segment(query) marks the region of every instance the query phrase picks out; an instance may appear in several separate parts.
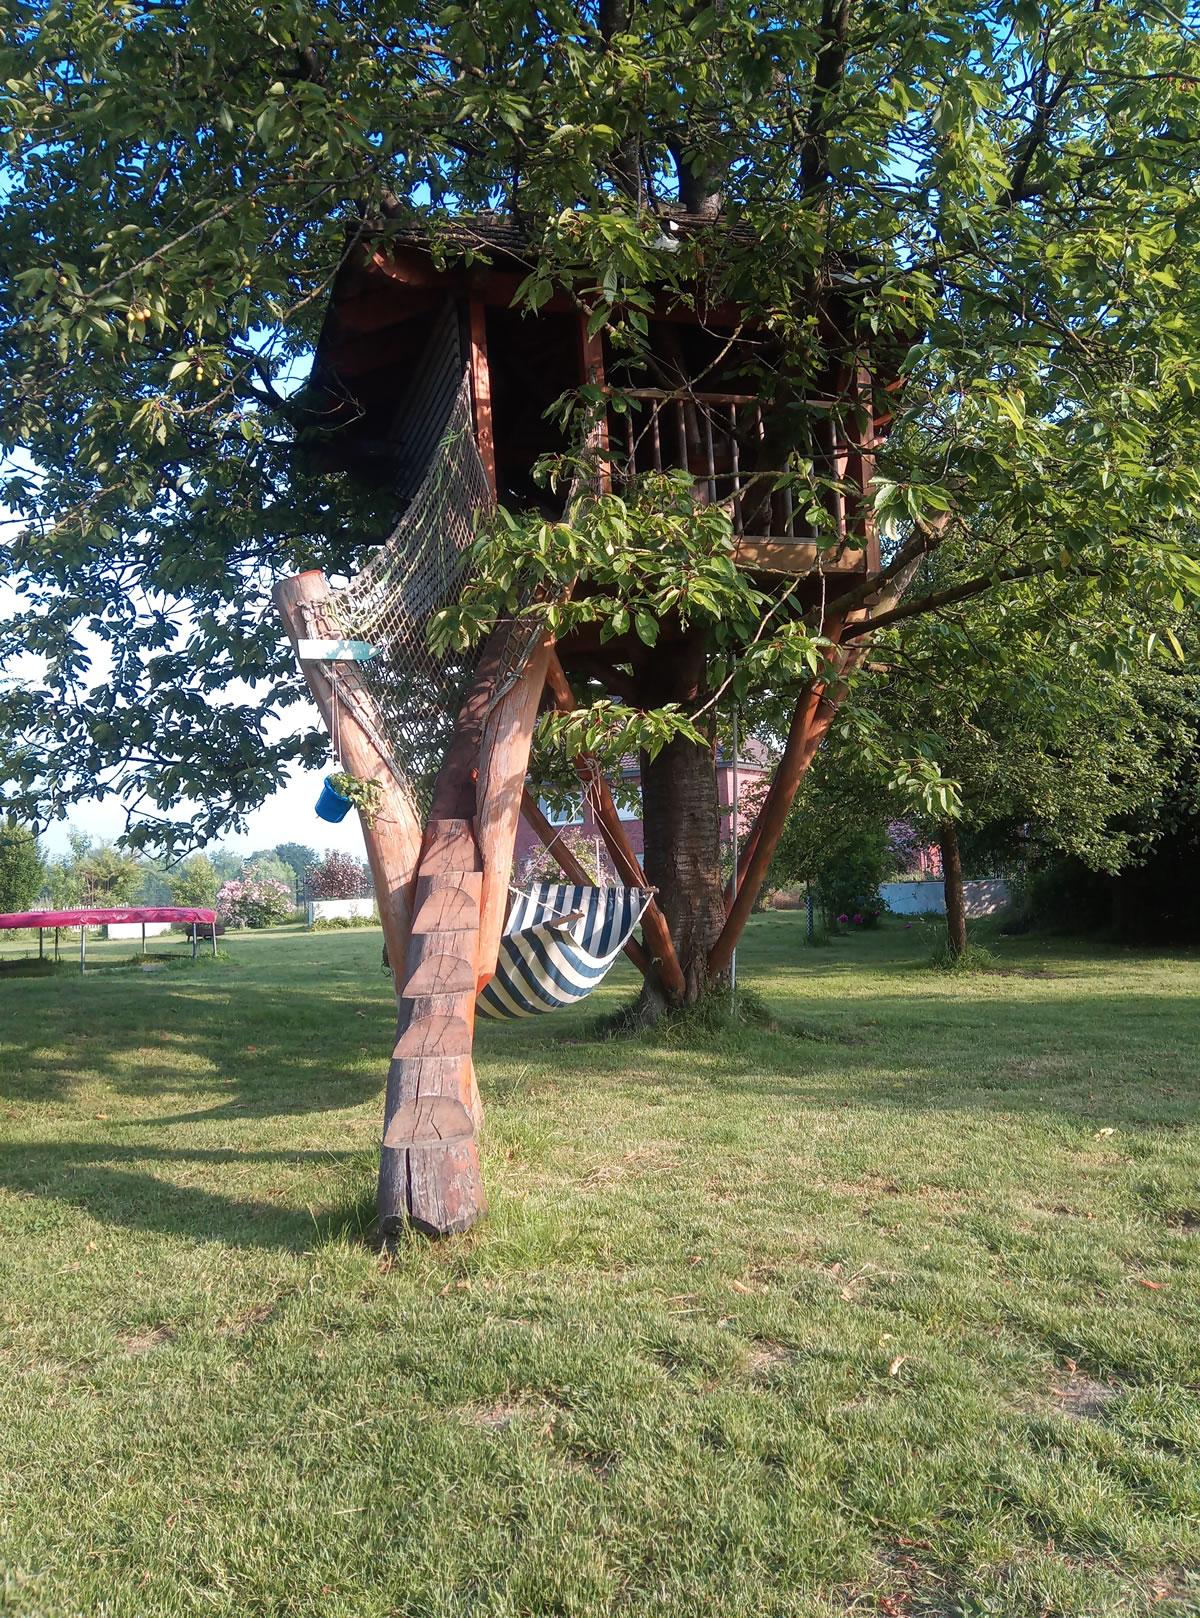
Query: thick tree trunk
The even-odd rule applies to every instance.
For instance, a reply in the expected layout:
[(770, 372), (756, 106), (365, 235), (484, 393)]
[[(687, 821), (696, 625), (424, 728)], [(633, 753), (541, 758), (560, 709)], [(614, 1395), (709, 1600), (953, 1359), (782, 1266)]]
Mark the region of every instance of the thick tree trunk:
[(961, 858), (955, 825), (952, 820), (945, 820), (939, 830), (939, 841), (941, 853), (948, 940), (951, 956), (957, 958), (963, 954), (967, 945), (966, 917)]
[[(709, 986), (708, 955), (725, 922), (720, 857), (720, 820), (713, 748), (676, 738), (652, 760), (643, 754), (641, 765), (644, 841), (643, 867), (648, 881), (658, 889), (658, 902), (666, 918), (685, 982), (684, 1004), (695, 1003)], [(640, 699), (647, 707), (677, 701), (690, 709), (703, 694), (706, 658), (703, 642), (700, 638), (653, 659), (640, 683)]]

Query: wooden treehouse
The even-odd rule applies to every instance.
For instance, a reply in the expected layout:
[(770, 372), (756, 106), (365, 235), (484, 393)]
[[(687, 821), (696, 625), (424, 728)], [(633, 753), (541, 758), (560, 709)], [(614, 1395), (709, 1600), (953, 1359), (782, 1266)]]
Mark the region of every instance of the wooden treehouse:
[[(760, 476), (772, 448), (773, 410), (748, 383), (763, 346), (732, 306), (695, 308), (664, 294), (649, 319), (649, 358), (637, 371), (618, 361), (565, 289), (531, 315), (510, 307), (527, 269), (519, 235), (502, 220), (465, 224), (462, 241), (478, 256), (440, 263), (421, 241), (390, 236), (366, 244), (336, 278), (307, 394), (328, 463), (396, 494), (397, 528), (345, 590), (333, 591), (320, 573), (304, 573), (277, 586), (276, 602), (345, 771), (380, 785), (379, 802), (363, 828), (398, 999), (398, 1031), (387, 1082), (379, 1205), (384, 1233), (407, 1221), (434, 1234), (466, 1230), (485, 1210), (476, 1139), (479, 1106), (471, 1055), (476, 1014), (524, 1014), (531, 990), (505, 983), (506, 962), (545, 972), (548, 955), (594, 921), (603, 939), (555, 980), (570, 998), (621, 945), (644, 973), (656, 973), (669, 998), (684, 984), (669, 932), (593, 758), (577, 760), (613, 863), (633, 901), (583, 923), (589, 879), (565, 848), (558, 856), (574, 909), (539, 913), (514, 928), (508, 888), (519, 815), (553, 851), (560, 846), (525, 785), (532, 731), (542, 704), (573, 709), (572, 675), (626, 688), (648, 651), (632, 634), (602, 643), (591, 626), (554, 643), (540, 627), (501, 625), (471, 665), (440, 667), (424, 647), (429, 614), (455, 599), (477, 518), (496, 502), (558, 514), (532, 473), (540, 456), (571, 448), (546, 413), (555, 400), (587, 383), (624, 401), (592, 433), (598, 480), (613, 490), (649, 469), (687, 469), (698, 500), (722, 501), (732, 517), (738, 564), (771, 581), (793, 577), (801, 601), (879, 571), (868, 493), (895, 375), (874, 375), (869, 354), (853, 335), (850, 293), (827, 299), (825, 351), (837, 355), (804, 403), (808, 440), (802, 451), (827, 482), (819, 534), (789, 491)], [(669, 658), (677, 625), (664, 624), (653, 657)], [(640, 915), (642, 942), (628, 936)]]

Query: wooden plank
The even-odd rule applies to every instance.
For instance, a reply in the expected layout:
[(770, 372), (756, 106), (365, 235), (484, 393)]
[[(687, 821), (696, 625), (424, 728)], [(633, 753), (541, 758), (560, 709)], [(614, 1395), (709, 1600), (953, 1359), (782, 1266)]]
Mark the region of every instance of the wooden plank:
[(400, 1059), (421, 1056), (450, 1057), (470, 1055), (472, 1046), (471, 1028), (464, 1017), (449, 1015), (433, 1015), (413, 1022), (399, 1038), (394, 1048), (393, 1056)]
[(463, 930), (475, 933), (479, 928), (480, 910), (478, 898), (461, 887), (446, 887), (434, 891), (421, 900), (412, 924), (412, 934), (441, 933)]
[(445, 819), (429, 822), (419, 868), (421, 876), (470, 872), (482, 869), (471, 822), (466, 819)]
[(395, 1089), (397, 1106), (413, 1101), (422, 1096), (445, 1095), (460, 1099), (470, 1086), (469, 1059), (460, 1055), (451, 1057), (422, 1055), (394, 1058), (389, 1068), (388, 1083)]
[(797, 540), (756, 537), (738, 537), (735, 543), (735, 559), (741, 566), (758, 571), (783, 575), (805, 575), (815, 572), (820, 564), (822, 571), (842, 573), (866, 571), (866, 554), (865, 550), (820, 548), (815, 544)]
[(475, 988), (475, 967), (472, 958), (445, 952), (426, 956), (405, 984), (402, 994), (405, 999), (412, 999), (416, 997), (469, 992)]
[(461, 1101), (449, 1095), (436, 1094), (420, 1097), (404, 1104), (393, 1114), (383, 1141), (384, 1146), (399, 1148), (417, 1145), (457, 1145), (475, 1138), (475, 1127), (472, 1117)]

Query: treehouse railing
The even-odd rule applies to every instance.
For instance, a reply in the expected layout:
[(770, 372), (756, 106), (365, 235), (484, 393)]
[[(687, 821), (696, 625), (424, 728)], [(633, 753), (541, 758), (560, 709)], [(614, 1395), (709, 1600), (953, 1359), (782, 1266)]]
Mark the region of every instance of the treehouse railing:
[(827, 518), (818, 529), (805, 517), (812, 497), (788, 484), (763, 488), (760, 450), (767, 436), (763, 403), (753, 395), (705, 392), (674, 392), (652, 388), (617, 389), (608, 413), (604, 484), (618, 491), (640, 473), (685, 469), (693, 476), (698, 499), (727, 506), (741, 559), (749, 565), (771, 565), (784, 571), (808, 572), (815, 568), (858, 569), (867, 566), (865, 480), (869, 475), (870, 446), (858, 439), (855, 399), (808, 398), (813, 415), (808, 456), (793, 455), (770, 479), (778, 483), (792, 471), (799, 477), (801, 459), (811, 463)]

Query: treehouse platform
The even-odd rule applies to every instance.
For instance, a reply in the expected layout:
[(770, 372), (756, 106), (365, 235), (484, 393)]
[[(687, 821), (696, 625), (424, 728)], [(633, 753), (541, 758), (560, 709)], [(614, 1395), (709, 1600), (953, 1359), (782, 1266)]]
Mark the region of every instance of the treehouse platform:
[[(631, 634), (602, 639), (591, 624), (555, 641), (538, 619), (498, 624), (480, 653), (432, 655), (426, 638), (430, 615), (457, 600), (479, 521), (498, 505), (560, 519), (568, 496), (551, 493), (534, 475), (542, 457), (575, 452), (593, 492), (622, 492), (647, 472), (686, 472), (696, 501), (721, 505), (728, 515), (736, 564), (769, 582), (792, 580), (792, 611), (824, 600), (831, 574), (844, 584), (880, 568), (868, 497), (875, 451), (887, 429), (894, 376), (874, 370), (867, 345), (855, 338), (853, 297), (835, 286), (822, 301), (822, 351), (831, 355), (802, 399), (774, 397), (771, 340), (734, 306), (664, 289), (654, 297), (644, 346), (632, 360), (588, 324), (596, 288), (563, 279), (531, 313), (511, 306), (532, 265), (519, 231), (501, 219), (462, 220), (436, 244), (389, 230), (358, 235), (336, 279), (303, 403), (310, 455), (393, 497), (397, 526), (340, 591), (314, 571), (280, 583), (275, 600), (343, 770), (378, 784), (377, 809), (362, 820), (399, 1007), (382, 1134), (379, 1216), (384, 1235), (406, 1222), (435, 1235), (467, 1229), (486, 1208), (478, 1157), (479, 1100), (472, 1059), (475, 1015), (533, 1008), (539, 981), (549, 1005), (585, 991), (591, 961), (610, 961), (622, 948), (669, 1000), (687, 991), (669, 926), (623, 827), (597, 759), (585, 753), (574, 760), (626, 897), (600, 920), (586, 874), (547, 824), (525, 779), (539, 708), (576, 709), (570, 676), (596, 680), (642, 707), (689, 698), (695, 633), (664, 620), (653, 652)], [(568, 914), (547, 912), (544, 895), (509, 905), (513, 850), (521, 815), (553, 851), (574, 897)], [(819, 743), (819, 690), (803, 697), (804, 722), (784, 757)], [(586, 445), (568, 439), (560, 402), (574, 396), (589, 403)], [(499, 971), (519, 968), (525, 980), (481, 1000)], [(675, 231), (713, 227), (676, 216), (662, 225)], [(640, 915), (642, 941), (628, 936)]]

